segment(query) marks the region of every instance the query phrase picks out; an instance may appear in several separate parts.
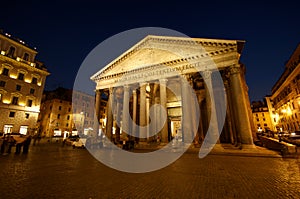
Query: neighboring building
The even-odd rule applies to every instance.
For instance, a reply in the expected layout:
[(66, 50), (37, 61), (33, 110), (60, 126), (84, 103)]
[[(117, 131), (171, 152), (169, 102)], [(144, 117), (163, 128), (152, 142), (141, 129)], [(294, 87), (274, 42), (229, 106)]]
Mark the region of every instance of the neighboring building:
[(40, 111), (40, 105), (46, 78), (49, 74), (44, 64), (35, 59), (37, 53), (36, 49), (29, 46), (23, 41), (15, 38), (8, 34), (0, 30), (0, 114), (0, 131), (5, 133), (18, 132), (24, 134), (32, 134), (36, 132), (38, 127), (37, 124), (38, 115)]
[(49, 137), (56, 136), (64, 136), (82, 134), (88, 135), (93, 129), (94, 123), (94, 96), (89, 95), (82, 92), (74, 91), (60, 87), (52, 91), (45, 91), (43, 96), (41, 112), (39, 121), (41, 130), (43, 136)]
[(285, 69), (279, 79), (275, 84), (272, 89), (272, 94), (271, 98), (274, 104), (275, 115), (278, 119), (278, 124), (277, 122), (276, 128), (281, 131), (289, 131), (300, 130), (300, 43), (297, 47), (293, 53), (290, 58), (285, 65)]
[(267, 130), (276, 131), (273, 121), (276, 118), (273, 118), (272, 109), (272, 107), (270, 107), (270, 101), (269, 97), (265, 97), (263, 101), (256, 101), (252, 102), (251, 106), (252, 108), (253, 121), (257, 132), (266, 132)]
[[(164, 143), (168, 143), (174, 136), (180, 141), (190, 142), (191, 134), (195, 136), (195, 143), (202, 142), (209, 127), (214, 136), (220, 131), (222, 131), (219, 141), (223, 143), (230, 143), (240, 146), (253, 144), (253, 125), (247, 85), (245, 79), (245, 67), (239, 60), (245, 41), (215, 39), (189, 38), (179, 37), (157, 36), (149, 35), (121, 55), (91, 77), (96, 83), (96, 111), (100, 111), (104, 107), (99, 105), (101, 93), (107, 93), (109, 100), (105, 117), (107, 119), (105, 133), (108, 138), (118, 143), (124, 132), (130, 131), (132, 135), (144, 137), (138, 141), (155, 141), (157, 136)], [(212, 104), (206, 83), (212, 81), (219, 73), (223, 79), (227, 100), (227, 112), (222, 116), (226, 117), (224, 127), (220, 130), (217, 124), (219, 117), (210, 127), (210, 115), (216, 114), (216, 109), (211, 109), (212, 106), (219, 106), (219, 104)], [(161, 113), (153, 104), (159, 104), (165, 108), (167, 115), (166, 123), (162, 120)], [(201, 117), (196, 121), (196, 108), (195, 103), (199, 104)], [(189, 98), (194, 90), (198, 102), (196, 102)], [(153, 118), (148, 117), (151, 110)], [(200, 51), (199, 44), (203, 47)], [(216, 65), (217, 69), (210, 66)], [(154, 132), (157, 128), (160, 132)], [(150, 127), (145, 128), (148, 123)]]

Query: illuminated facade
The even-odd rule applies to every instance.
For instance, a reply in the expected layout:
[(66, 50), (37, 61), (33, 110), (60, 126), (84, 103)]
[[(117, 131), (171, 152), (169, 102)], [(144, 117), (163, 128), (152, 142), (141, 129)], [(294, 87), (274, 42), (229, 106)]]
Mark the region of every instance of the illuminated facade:
[(252, 102), (251, 106), (252, 108), (253, 122), (257, 132), (266, 132), (267, 130), (276, 131), (276, 121), (277, 121), (272, 107), (272, 103), (270, 99), (270, 97), (265, 97), (263, 101), (258, 101)]
[(287, 131), (300, 130), (300, 45), (298, 45), (296, 49), (293, 53), (288, 61), (285, 65), (285, 69), (281, 76), (272, 89), (272, 94), (271, 98), (274, 104), (275, 115), (278, 120), (276, 124), (276, 128), (281, 131)]
[[(119, 140), (123, 133), (122, 126), (131, 129), (134, 135), (138, 128), (143, 129), (143, 127), (151, 122), (155, 128), (160, 122), (162, 116), (154, 107), (153, 118), (149, 119), (149, 110), (152, 105), (159, 104), (164, 107), (167, 113), (167, 120), (160, 131), (154, 136), (147, 136), (153, 133), (149, 126), (146, 133), (147, 138), (138, 140), (150, 142), (159, 137), (163, 143), (168, 143), (174, 137), (185, 139), (185, 134), (190, 133), (187, 129), (194, 129), (197, 123), (199, 124), (196, 130), (194, 143), (201, 143), (206, 135), (210, 120), (209, 115), (216, 114), (212, 106), (216, 107), (219, 104), (212, 104), (209, 95), (206, 83), (212, 82), (218, 72), (223, 80), (227, 103), (225, 122), (219, 142), (226, 143), (231, 143), (237, 146), (253, 145), (253, 136), (254, 132), (251, 109), (248, 94), (248, 89), (245, 79), (245, 67), (239, 61), (244, 42), (235, 40), (208, 39), (196, 38), (192, 41), (187, 38), (179, 37), (155, 36), (147, 36), (90, 78), (96, 82), (96, 112), (101, 111), (100, 100), (103, 93), (107, 94), (109, 101), (105, 115), (107, 119), (105, 133), (108, 138)], [(189, 102), (189, 86), (193, 88), (197, 98), (197, 102), (200, 108), (200, 117), (198, 122), (192, 114), (195, 109), (193, 103)], [(203, 62), (207, 58), (212, 59), (218, 70), (209, 69), (209, 62)], [(141, 127), (129, 126), (129, 118)], [(199, 43), (206, 51), (199, 51)], [(192, 67), (198, 67), (202, 75)], [(212, 125), (214, 129), (218, 128), (216, 123)]]
[(40, 105), (46, 77), (49, 73), (43, 63), (40, 62), (35, 59), (37, 52), (35, 49), (27, 45), (24, 41), (13, 38), (10, 34), (4, 33), (0, 30), (0, 113), (1, 111), (0, 120), (0, 132), (9, 133), (15, 132), (25, 134), (32, 134), (36, 132), (38, 127), (37, 124), (38, 115), (40, 111)]
[(49, 137), (56, 136), (63, 136), (65, 137), (69, 135), (83, 134), (87, 135), (91, 131), (93, 130), (94, 120), (93, 114), (94, 108), (94, 96), (89, 95), (82, 92), (74, 91), (60, 87), (53, 91), (48, 91), (44, 92), (41, 109), (40, 120), (39, 118), (41, 131), (43, 136)]

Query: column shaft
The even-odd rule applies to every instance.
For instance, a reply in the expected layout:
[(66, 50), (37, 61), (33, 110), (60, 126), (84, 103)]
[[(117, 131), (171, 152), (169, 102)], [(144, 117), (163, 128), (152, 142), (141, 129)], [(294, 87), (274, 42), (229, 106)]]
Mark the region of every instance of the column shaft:
[[(167, 79), (160, 79), (160, 104), (161, 104), (164, 109), (165, 107), (166, 114), (167, 112), (167, 91), (166, 89)], [(167, 143), (168, 141), (168, 116), (166, 120), (167, 121), (159, 121), (164, 122), (164, 123), (163, 127), (161, 131), (162, 137), (162, 141), (163, 143)], [(161, 112), (161, 115), (165, 113), (163, 112)]]
[(112, 139), (112, 134), (113, 120), (113, 116), (112, 109), (114, 98), (113, 92), (113, 88), (110, 88), (109, 91), (109, 97), (107, 105), (107, 120), (106, 131), (106, 135), (111, 141)]
[(250, 120), (248, 112), (247, 105), (243, 88), (240, 71), (240, 67), (230, 67), (230, 83), (232, 87), (233, 101), (234, 106), (236, 111), (237, 126), (237, 130), (240, 132), (242, 145), (243, 144), (253, 144), (252, 134), (251, 129)]
[[(146, 126), (146, 83), (141, 83), (140, 86), (140, 111), (139, 109), (140, 113), (140, 118), (139, 125), (142, 127)], [(146, 131), (142, 130), (144, 129), (142, 128), (139, 129), (139, 134), (141, 134), (140, 137), (146, 137)]]

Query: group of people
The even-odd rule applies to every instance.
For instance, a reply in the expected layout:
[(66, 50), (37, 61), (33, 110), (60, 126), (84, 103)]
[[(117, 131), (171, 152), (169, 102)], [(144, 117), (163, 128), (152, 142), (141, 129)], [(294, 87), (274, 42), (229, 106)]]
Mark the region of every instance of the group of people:
[(16, 146), (15, 154), (20, 154), (23, 146), (23, 153), (28, 153), (29, 148), (31, 141), (31, 137), (30, 135), (26, 136), (21, 135), (15, 137), (9, 134), (3, 134), (5, 135), (0, 138), (0, 150), (1, 154), (6, 155), (10, 153), (11, 153), (12, 147)]

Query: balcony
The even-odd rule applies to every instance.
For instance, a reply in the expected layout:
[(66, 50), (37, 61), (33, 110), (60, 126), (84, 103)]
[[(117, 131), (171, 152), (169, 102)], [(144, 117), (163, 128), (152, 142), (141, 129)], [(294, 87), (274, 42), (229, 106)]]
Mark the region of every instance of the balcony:
[(40, 63), (32, 62), (25, 60), (19, 57), (9, 55), (8, 53), (7, 55), (5, 51), (1, 51), (0, 54), (3, 56), (14, 60), (25, 64), (32, 67), (37, 68), (41, 70), (43, 70), (47, 71), (46, 66), (45, 68), (44, 64)]

